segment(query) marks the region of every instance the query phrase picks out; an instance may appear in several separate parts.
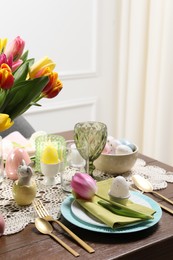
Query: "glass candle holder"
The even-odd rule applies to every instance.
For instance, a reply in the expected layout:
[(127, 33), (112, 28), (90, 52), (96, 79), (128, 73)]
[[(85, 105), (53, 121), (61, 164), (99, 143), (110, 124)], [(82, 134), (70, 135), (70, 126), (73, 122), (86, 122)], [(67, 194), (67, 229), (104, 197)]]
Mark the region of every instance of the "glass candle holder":
[[(86, 163), (82, 156), (80, 155), (79, 151), (76, 147), (74, 140), (70, 140), (66, 141), (66, 146), (65, 151), (66, 149), (66, 158), (64, 159), (64, 163), (62, 168), (61, 171), (61, 186), (63, 190), (67, 192), (71, 192), (72, 188), (71, 187), (71, 182), (72, 178), (76, 172), (85, 172), (85, 170), (84, 168)], [(82, 147), (81, 146), (81, 150), (86, 148)]]
[(41, 170), (41, 156), (46, 147), (46, 146), (51, 145), (57, 150), (59, 160), (60, 160), (65, 157), (64, 156), (65, 151), (61, 148), (65, 147), (66, 143), (65, 139), (62, 136), (49, 134), (47, 135), (43, 135), (36, 138), (35, 143), (36, 150), (35, 163), (35, 171), (40, 172)]

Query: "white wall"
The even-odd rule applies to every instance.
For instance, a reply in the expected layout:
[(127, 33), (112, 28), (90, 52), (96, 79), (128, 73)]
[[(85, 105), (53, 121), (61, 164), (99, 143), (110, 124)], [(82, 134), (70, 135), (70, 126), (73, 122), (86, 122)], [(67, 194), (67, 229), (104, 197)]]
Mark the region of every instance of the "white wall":
[[(25, 115), (26, 119), (31, 123), (36, 130), (44, 130), (50, 133), (52, 132), (65, 131), (73, 128), (76, 122), (88, 120), (96, 120), (105, 122), (107, 124), (109, 133), (115, 136), (115, 128), (114, 119), (116, 106), (115, 102), (116, 88), (116, 29), (118, 17), (118, 1), (110, 0), (48, 0), (50, 1), (32, 0), (28, 1), (22, 0), (3, 1), (3, 6), (4, 10), (8, 10), (8, 16), (5, 12), (1, 12), (1, 38), (6, 37), (12, 39), (19, 35), (26, 41), (26, 49), (29, 49), (30, 57), (35, 57), (37, 60), (47, 55), (55, 61), (57, 65), (56, 68), (63, 83), (64, 87), (60, 94), (55, 98), (50, 100), (46, 99), (42, 100), (42, 108), (32, 107)], [(2, 27), (2, 20), (4, 25)]]

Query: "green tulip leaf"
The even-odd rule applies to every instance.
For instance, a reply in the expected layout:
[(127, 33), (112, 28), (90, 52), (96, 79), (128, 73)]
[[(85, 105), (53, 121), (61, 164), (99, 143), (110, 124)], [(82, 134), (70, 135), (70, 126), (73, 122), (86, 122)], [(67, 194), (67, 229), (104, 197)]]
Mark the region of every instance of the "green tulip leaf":
[(6, 93), (5, 91), (1, 90), (0, 93), (0, 114), (3, 109), (4, 103), (5, 103)]
[(27, 49), (27, 52), (26, 50), (24, 54), (23, 52), (23, 55), (20, 57), (21, 61), (22, 59), (24, 63), (27, 59), (29, 51)]
[(7, 100), (7, 104), (8, 104), (5, 109), (6, 113), (9, 114), (12, 120), (18, 116), (23, 113), (30, 107), (32, 102), (39, 97), (44, 87), (45, 87), (49, 80), (48, 77), (42, 77), (38, 78), (34, 78), (36, 79), (20, 82), (17, 84), (16, 84), (15, 88), (12, 88), (8, 95)]
[(15, 88), (16, 84), (20, 82), (25, 80), (28, 74), (29, 68), (29, 62), (25, 62), (27, 63), (24, 63), (15, 71), (14, 76), (15, 81), (14, 84), (13, 88)]

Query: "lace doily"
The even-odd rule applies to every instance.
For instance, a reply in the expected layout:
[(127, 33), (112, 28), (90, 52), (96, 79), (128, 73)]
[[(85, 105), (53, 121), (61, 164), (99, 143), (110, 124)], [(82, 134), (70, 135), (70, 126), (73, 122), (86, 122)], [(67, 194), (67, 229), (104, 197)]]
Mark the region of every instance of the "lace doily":
[[(32, 205), (28, 206), (18, 206), (15, 202), (12, 195), (12, 191), (13, 181), (5, 178), (0, 185), (0, 211), (3, 216), (5, 220), (5, 230), (4, 235), (14, 234), (24, 229), (29, 223), (33, 223), (37, 215)], [(68, 194), (63, 191), (60, 184), (60, 179), (58, 176), (56, 179), (56, 186), (45, 186), (43, 176), (37, 174), (35, 179), (37, 186), (37, 192), (36, 197), (41, 199), (46, 208), (53, 217), (57, 218), (60, 210), (60, 206), (62, 202)], [(148, 179), (152, 183), (154, 190), (162, 189), (167, 187), (167, 182), (173, 183), (173, 172), (167, 172), (163, 169), (157, 166), (146, 165), (145, 161), (138, 158), (132, 170), (122, 175), (127, 179), (127, 181), (131, 182), (131, 175), (135, 173), (140, 175)], [(95, 178), (101, 180), (114, 177), (112, 175), (95, 170), (94, 175)]]
[[(4, 179), (0, 186), (0, 211), (4, 218), (5, 222), (5, 230), (4, 235), (14, 234), (24, 229), (29, 223), (33, 223), (37, 215), (32, 205), (26, 206), (21, 206), (17, 205), (13, 198), (12, 191), (13, 181), (8, 179)], [(43, 176), (39, 175), (35, 179), (37, 186), (37, 192), (36, 197), (42, 201), (46, 208), (53, 217), (56, 218), (60, 210), (60, 206), (62, 202), (68, 194), (64, 193), (61, 188), (60, 181), (59, 177), (56, 178), (56, 186), (45, 186)]]
[[(137, 159), (137, 160), (134, 166), (131, 170), (127, 172), (122, 174), (126, 179), (129, 183), (132, 183), (131, 178), (132, 174), (138, 174), (145, 178), (149, 180), (153, 186), (154, 191), (155, 190), (158, 190), (163, 189), (167, 187), (167, 183), (173, 183), (173, 172), (166, 172), (166, 170), (157, 166), (153, 165), (146, 165), (146, 163), (145, 161), (141, 159)], [(114, 177), (112, 176), (114, 175), (103, 172), (98, 171), (100, 170), (95, 170), (94, 173), (94, 177), (98, 180), (110, 178)]]

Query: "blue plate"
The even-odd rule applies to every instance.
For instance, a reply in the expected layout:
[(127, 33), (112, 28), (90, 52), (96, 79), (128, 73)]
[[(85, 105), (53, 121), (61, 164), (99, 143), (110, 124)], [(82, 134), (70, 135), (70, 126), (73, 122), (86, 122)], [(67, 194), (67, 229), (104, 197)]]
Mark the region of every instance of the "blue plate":
[(120, 227), (113, 229), (109, 227), (103, 227), (98, 225), (94, 225), (87, 222), (81, 220), (80, 218), (73, 214), (72, 209), (71, 211), (71, 206), (74, 200), (73, 196), (68, 196), (63, 202), (61, 206), (61, 212), (65, 219), (66, 219), (71, 223), (81, 228), (96, 232), (107, 233), (119, 234), (120, 233), (128, 233), (135, 232), (147, 229), (153, 226), (157, 223), (158, 223), (161, 218), (162, 214), (162, 211), (160, 207), (157, 202), (147, 196), (144, 195), (138, 192), (131, 192), (132, 196), (139, 197), (140, 201), (141, 199), (143, 200), (150, 205), (150, 207), (156, 211), (154, 215), (154, 219), (150, 220), (142, 221), (139, 223), (135, 223), (127, 225), (123, 227)]

